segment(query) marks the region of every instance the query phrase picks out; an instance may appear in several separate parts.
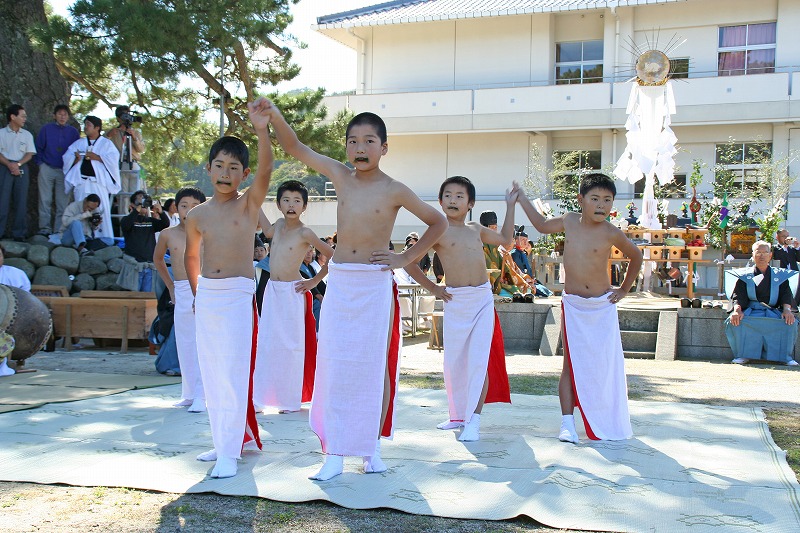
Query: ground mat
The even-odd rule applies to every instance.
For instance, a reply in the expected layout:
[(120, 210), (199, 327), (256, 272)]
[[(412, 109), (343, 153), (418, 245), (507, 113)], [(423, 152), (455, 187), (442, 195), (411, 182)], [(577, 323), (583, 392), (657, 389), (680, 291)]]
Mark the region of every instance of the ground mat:
[(257, 496), (288, 502), (325, 500), (350, 508), (391, 508), (411, 513), (461, 518), (502, 519), (525, 515), (552, 527), (612, 531), (667, 531), (671, 532), (734, 531), (779, 532), (800, 531), (800, 488), (784, 457), (771, 439), (761, 410), (659, 402), (630, 402), (635, 438), (622, 442), (583, 442), (577, 446), (554, 439), (561, 418), (556, 397), (512, 395), (512, 406), (488, 405), (483, 415), (480, 442), (458, 443), (456, 431), (439, 431), (434, 426), (448, 417), (445, 392), (402, 388), (398, 396), (396, 438), (382, 445), (382, 454), (389, 468), (386, 473), (365, 475), (357, 458), (345, 459), (345, 473), (325, 483), (307, 480), (323, 462), (318, 441), (308, 427), (306, 410), (296, 413), (259, 415), (264, 452), (244, 452), (237, 477), (219, 480), (207, 478), (211, 465), (194, 460), (197, 453), (210, 449), (208, 417), (170, 406), (181, 394), (178, 386), (168, 386), (0, 414), (0, 480), (96, 486), (119, 486), (179, 493), (196, 492)]
[(128, 390), (175, 384), (180, 382), (180, 378), (161, 376), (149, 376), (53, 371), (41, 371), (20, 373), (0, 378), (0, 413), (32, 408), (55, 402), (69, 402), (120, 393)]

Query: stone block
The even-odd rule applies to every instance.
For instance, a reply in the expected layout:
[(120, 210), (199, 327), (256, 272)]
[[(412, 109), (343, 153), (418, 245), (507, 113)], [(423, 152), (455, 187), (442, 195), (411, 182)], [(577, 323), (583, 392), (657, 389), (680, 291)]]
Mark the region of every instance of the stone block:
[(15, 258), (7, 258), (4, 260), (4, 264), (18, 268), (22, 270), (26, 275), (29, 279), (33, 279), (34, 273), (35, 275), (36, 267), (32, 263), (27, 260), (23, 258), (13, 257)]
[(65, 270), (70, 274), (74, 274), (77, 273), (80, 262), (80, 256), (76, 249), (69, 247), (59, 246), (51, 251), (50, 258), (51, 265)]
[(553, 306), (547, 313), (544, 325), (544, 331), (541, 343), (539, 347), (540, 354), (551, 356), (561, 354), (562, 316), (562, 312), (561, 308)]
[(656, 360), (674, 360), (678, 352), (678, 316), (676, 312), (666, 311), (660, 311), (659, 316), (658, 331), (655, 350), (655, 356)]
[(619, 325), (621, 331), (656, 331), (658, 325), (659, 315), (659, 311), (633, 310), (629, 309), (618, 309)]
[(94, 253), (94, 257), (103, 261), (107, 263), (112, 259), (121, 258), (123, 254), (122, 250), (117, 246), (108, 246), (108, 247), (97, 250)]
[(39, 267), (36, 271), (33, 278), (32, 283), (38, 285), (58, 285), (63, 286), (69, 291), (72, 289), (72, 283), (69, 274), (65, 269), (49, 265)]
[(29, 247), (27, 254), (27, 260), (29, 261), (37, 267), (48, 265), (50, 257), (50, 249), (43, 245), (39, 244), (34, 244)]
[(23, 242), (18, 242), (11, 240), (0, 241), (4, 251), (4, 257), (9, 258), (26, 258), (30, 244)]
[(94, 290), (96, 286), (95, 280), (93, 276), (87, 273), (81, 273), (77, 275), (73, 281), (73, 288), (78, 292), (85, 290)]
[(85, 273), (91, 275), (99, 275), (108, 272), (108, 269), (105, 262), (96, 257), (90, 256), (81, 257), (78, 271), (81, 273)]
[(116, 284), (117, 274), (113, 273), (106, 273), (100, 275), (95, 278), (96, 284), (95, 290), (120, 290), (120, 287)]
[(125, 262), (122, 258), (111, 258), (106, 264), (108, 271), (115, 273), (119, 273), (122, 269)]

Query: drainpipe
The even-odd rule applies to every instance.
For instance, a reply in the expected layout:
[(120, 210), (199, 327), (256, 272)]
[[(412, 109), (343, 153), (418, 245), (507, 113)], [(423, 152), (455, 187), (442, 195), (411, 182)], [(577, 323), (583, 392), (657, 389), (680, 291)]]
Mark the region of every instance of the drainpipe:
[(610, 8), (612, 14), (615, 18), (615, 31), (614, 54), (614, 74), (613, 81), (616, 82), (618, 72), (619, 60), (619, 46), (620, 26), (620, 22), (619, 17), (616, 11), (617, 6), (613, 6)]
[(366, 74), (365, 70), (366, 58), (366, 41), (355, 33), (353, 27), (349, 27), (347, 30), (349, 34), (355, 38), (359, 44), (359, 69), (361, 74), (359, 82), (360, 88), (359, 94), (365, 94), (365, 78)]

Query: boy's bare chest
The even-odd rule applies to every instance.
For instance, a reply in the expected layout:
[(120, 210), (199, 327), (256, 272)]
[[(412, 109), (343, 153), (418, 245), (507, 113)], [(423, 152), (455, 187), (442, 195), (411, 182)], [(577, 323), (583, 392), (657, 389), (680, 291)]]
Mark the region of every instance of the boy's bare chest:
[(307, 248), (301, 233), (301, 229), (288, 229), (282, 225), (274, 233), (271, 245), (271, 256), (282, 256), (287, 255), (294, 256), (300, 253), (304, 254)]

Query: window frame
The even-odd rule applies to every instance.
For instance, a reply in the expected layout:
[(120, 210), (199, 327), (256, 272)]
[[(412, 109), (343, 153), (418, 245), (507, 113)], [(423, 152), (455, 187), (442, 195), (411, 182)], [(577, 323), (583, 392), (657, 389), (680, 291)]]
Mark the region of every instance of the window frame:
[[(751, 148), (756, 150), (760, 147), (768, 147), (771, 162), (773, 155), (773, 142), (755, 141), (753, 142), (736, 142), (735, 145), (741, 147), (742, 160), (738, 162), (726, 162), (721, 160), (721, 148), (731, 145), (728, 143), (715, 143), (715, 165), (733, 174), (736, 180), (738, 191), (744, 193), (745, 189), (754, 190), (758, 188), (757, 184), (759, 179), (758, 171), (769, 163), (760, 163), (748, 162), (748, 154)], [(756, 185), (752, 187), (748, 187), (748, 182)], [(747, 180), (748, 175), (753, 178)]]
[[(771, 21), (767, 22), (755, 22), (744, 24), (738, 24), (719, 26), (717, 44), (718, 42), (718, 76), (729, 76), (761, 74), (775, 72), (775, 60), (777, 49), (777, 21)], [(775, 41), (771, 43), (759, 44), (749, 44), (750, 36), (750, 26), (769, 24), (775, 25)], [(759, 67), (757, 72), (748, 72), (748, 58), (749, 52), (758, 50), (774, 50), (773, 58), (771, 67)], [(737, 27), (745, 27), (745, 45), (729, 46), (725, 47), (720, 45), (721, 35), (722, 31), (726, 28), (734, 28)], [(720, 58), (723, 53), (732, 53), (734, 52), (744, 52), (744, 65), (742, 69), (732, 69), (724, 70), (720, 69)]]
[[(584, 84), (585, 83), (603, 83), (603, 51), (604, 43), (603, 39), (589, 39), (591, 40), (573, 41), (564, 41), (555, 43), (555, 49), (556, 59), (554, 69), (554, 79), (556, 85)], [(575, 44), (580, 42), (581, 48), (581, 59), (577, 61), (558, 61), (559, 46), (566, 44)], [(585, 45), (588, 43), (600, 43), (601, 57), (598, 59), (585, 59)], [(580, 78), (559, 78), (559, 69), (565, 67), (579, 67), (580, 71)], [(586, 67), (590, 67), (594, 68), (599, 66), (600, 71), (598, 76), (586, 77)]]

